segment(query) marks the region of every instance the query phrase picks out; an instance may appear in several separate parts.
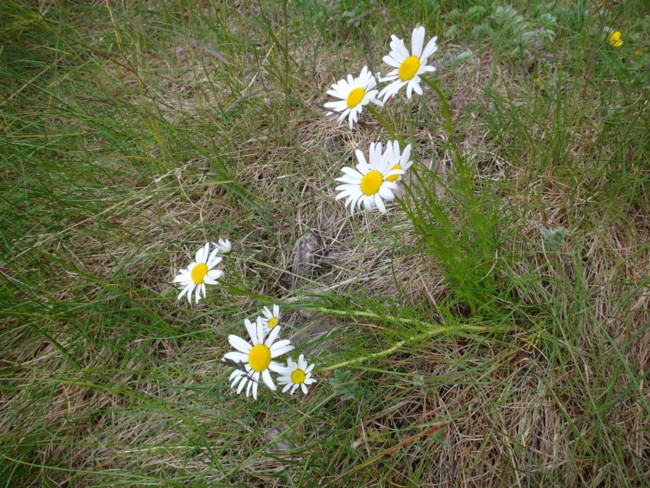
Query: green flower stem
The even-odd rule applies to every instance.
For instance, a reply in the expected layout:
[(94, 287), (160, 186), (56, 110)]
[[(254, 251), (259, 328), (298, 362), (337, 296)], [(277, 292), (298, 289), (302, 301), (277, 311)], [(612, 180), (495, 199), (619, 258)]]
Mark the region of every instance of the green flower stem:
[[(458, 170), (459, 176), (460, 189), (464, 194), (469, 221), (474, 229), (480, 230), (484, 228), (485, 217), (483, 214), (483, 209), (474, 192), (472, 183), (471, 170), (465, 163), (463, 153), (456, 140), (453, 131), (451, 112), (448, 101), (441, 89), (435, 81), (425, 76), (421, 78), (431, 89), (435, 91), (442, 105), (442, 114), (444, 118), (444, 129), (448, 136), (448, 140), (451, 147), (453, 162)], [(478, 244), (480, 246), (483, 259), (487, 262), (491, 261), (493, 252), (491, 247), (487, 243), (490, 239), (482, 239)], [(470, 305), (474, 308), (474, 304)]]
[(444, 128), (453, 151), (454, 161), (457, 166), (461, 171), (464, 178), (470, 178), (463, 157), (462, 152), (458, 146), (456, 139), (453, 132), (451, 113), (448, 101), (439, 86), (432, 80), (425, 76), (420, 78), (431, 88), (435, 91), (442, 105), (442, 114), (444, 118)]
[(420, 78), (431, 88), (435, 91), (439, 98), (442, 104), (442, 113), (445, 120), (445, 130), (448, 135), (451, 142), (454, 142), (452, 127), (451, 113), (448, 102), (445, 96), (440, 89), (436, 83), (425, 76)]
[(437, 335), (453, 335), (465, 333), (483, 333), (489, 330), (488, 326), (483, 326), (463, 324), (455, 326), (435, 326), (422, 333), (414, 335), (397, 343), (393, 347), (369, 355), (356, 358), (319, 369), (321, 371), (328, 371), (359, 364), (366, 361), (387, 356), (395, 352), (407, 344), (416, 343)]
[(408, 324), (423, 325), (429, 327), (431, 324), (414, 319), (410, 319), (406, 318), (388, 315), (381, 315), (369, 312), (359, 311), (345, 311), (332, 309), (321, 307), (308, 307), (306, 309), (330, 315), (348, 316), (355, 317), (360, 317), (397, 322)]
[(404, 141), (402, 135), (397, 135), (395, 129), (385, 117), (379, 113), (379, 111), (371, 104), (365, 105), (371, 113), (377, 118), (385, 129), (390, 135), (393, 140), (398, 140), (400, 144), (400, 147), (404, 148)]

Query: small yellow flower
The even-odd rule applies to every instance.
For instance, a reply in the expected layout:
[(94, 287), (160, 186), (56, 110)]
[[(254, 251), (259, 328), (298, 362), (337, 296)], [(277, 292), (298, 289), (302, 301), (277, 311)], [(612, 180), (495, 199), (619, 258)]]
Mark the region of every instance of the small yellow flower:
[(621, 47), (622, 46), (624, 42), (621, 38), (621, 32), (619, 31), (614, 31), (608, 36), (608, 40), (610, 44), (617, 48)]
[(542, 82), (543, 81), (541, 76), (537, 76), (534, 80), (535, 84), (540, 85)]

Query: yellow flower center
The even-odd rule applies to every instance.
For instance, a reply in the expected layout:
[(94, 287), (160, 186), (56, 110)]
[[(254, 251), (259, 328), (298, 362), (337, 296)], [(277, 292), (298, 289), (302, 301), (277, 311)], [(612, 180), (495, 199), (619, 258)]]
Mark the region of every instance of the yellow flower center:
[(268, 326), (271, 330), (272, 329), (277, 325), (278, 319), (277, 317), (272, 317), (268, 322)]
[[(397, 181), (400, 175), (394, 174), (396, 175), (391, 175), (386, 178), (386, 180), (390, 182), (394, 182)], [(401, 167), (398, 163), (391, 168), (391, 172), (393, 170), (401, 170)]]
[(351, 109), (357, 106), (363, 99), (365, 95), (365, 89), (360, 87), (359, 87), (352, 90), (349, 94), (347, 98), (347, 107)]
[(363, 176), (360, 184), (361, 190), (365, 195), (370, 196), (376, 194), (381, 186), (383, 182), (383, 177), (380, 172), (375, 170), (371, 170)]
[(305, 381), (306, 377), (305, 373), (304, 371), (300, 369), (295, 369), (291, 374), (291, 379), (293, 384), (301, 384)]
[(248, 356), (248, 361), (252, 369), (259, 372), (266, 370), (270, 364), (271, 360), (271, 353), (270, 348), (263, 344), (258, 344), (251, 349)]
[(410, 56), (402, 62), (398, 70), (398, 76), (401, 81), (407, 81), (411, 79), (416, 75), (418, 70), (420, 66), (420, 59), (414, 56)]
[(208, 272), (208, 268), (207, 264), (203, 263), (199, 263), (193, 267), (191, 273), (191, 277), (193, 282), (198, 285), (203, 283), (204, 279)]

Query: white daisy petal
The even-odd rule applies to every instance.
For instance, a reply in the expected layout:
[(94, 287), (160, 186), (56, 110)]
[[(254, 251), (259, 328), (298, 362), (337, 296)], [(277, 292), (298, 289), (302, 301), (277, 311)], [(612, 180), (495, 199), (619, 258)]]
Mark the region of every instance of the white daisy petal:
[(421, 59), (426, 59), (430, 56), (437, 51), (437, 36), (436, 36), (429, 40), (427, 44), (423, 50), (421, 55)]
[(389, 55), (383, 57), (383, 61), (390, 66), (397, 68), (401, 65), (401, 62)]
[(390, 44), (393, 54), (392, 52), (393, 57), (401, 61), (408, 58), (409, 54), (408, 50), (405, 45), (402, 39), (398, 38), (394, 35), (391, 35), (392, 40)]
[(267, 369), (262, 372), (262, 378), (264, 382), (270, 389), (274, 391), (277, 389), (273, 381), (269, 371), (268, 369)]
[(336, 178), (335, 181), (338, 181), (344, 183), (352, 183), (350, 184), (359, 183), (361, 179), (360, 177), (354, 176), (349, 175), (345, 175), (342, 177)]
[(201, 296), (201, 290), (200, 286), (197, 286), (195, 290), (195, 298), (196, 304), (198, 304), (200, 300)]
[(331, 108), (332, 109), (336, 112), (340, 112), (344, 111), (347, 107), (347, 103), (344, 101), (336, 101), (332, 102), (328, 102), (323, 105), (327, 108)]
[(231, 383), (230, 386), (232, 389), (236, 389), (235, 388), (240, 381), (242, 380), (242, 376), (240, 375), (238, 376), (236, 376), (233, 381), (229, 382)]
[[(244, 387), (248, 384), (248, 390), (250, 390), (251, 382), (249, 378), (242, 375), (242, 380), (237, 389), (237, 394), (240, 394)], [(248, 391), (246, 395), (247, 397), (248, 395)]]
[(280, 326), (276, 326), (272, 328), (270, 333), (267, 339), (266, 339), (265, 343), (268, 347), (272, 347), (271, 346), (279, 334), (281, 328)]
[[(206, 264), (207, 264), (209, 269), (211, 269), (222, 261), (223, 258), (221, 256), (217, 256), (216, 253), (213, 257), (212, 253), (211, 255)], [(215, 253), (219, 251), (218, 247), (217, 249), (213, 250), (213, 253)]]
[(393, 200), (394, 198), (394, 194), (386, 187), (384, 187), (380, 189), (379, 194), (380, 197), (387, 200)]
[(234, 335), (229, 335), (228, 338), (229, 343), (236, 349), (242, 353), (248, 354), (252, 348), (250, 344), (243, 339), (238, 336)]
[(229, 352), (224, 355), (224, 358), (227, 359), (237, 362), (247, 362), (248, 360), (248, 355), (241, 352)]
[(373, 210), (374, 206), (374, 200), (371, 198), (364, 198), (362, 202), (364, 207), (367, 212), (371, 212)]
[(385, 206), (381, 197), (377, 194), (375, 197), (374, 202), (377, 207), (381, 213), (386, 213), (387, 211)]
[(184, 271), (182, 271), (181, 274), (177, 275), (174, 279), (173, 282), (180, 282), (187, 281), (187, 280), (189, 277), (189, 273), (187, 273)]
[(193, 291), (194, 285), (192, 284), (188, 284), (180, 293), (177, 298), (178, 299), (182, 298), (185, 294), (189, 293), (191, 294), (192, 289)]
[(424, 27), (419, 27), (415, 28), (412, 34), (412, 55), (421, 58), (422, 50), (424, 42), (425, 31)]
[(218, 284), (218, 281), (212, 278), (208, 275), (206, 275), (206, 276), (204, 279), (204, 283), (210, 285), (214, 285)]
[(217, 280), (222, 277), (224, 276), (224, 272), (220, 270), (215, 270), (217, 269), (213, 270), (209, 270), (207, 276), (208, 276), (212, 279)]
[(195, 262), (198, 263), (203, 263), (204, 253), (204, 248), (202, 247), (198, 249), (195, 255)]
[(275, 361), (271, 361), (271, 362), (268, 369), (272, 371), (277, 373), (281, 373), (283, 372), (285, 368), (282, 364)]
[[(355, 168), (347, 167), (343, 167), (342, 170), (343, 173), (350, 176), (356, 177), (360, 180), (362, 177), (361, 173), (356, 169)], [(362, 157), (364, 157), (362, 153)]]
[(366, 165), (367, 167), (367, 161), (364, 154), (361, 150), (357, 149), (355, 151), (355, 155), (360, 165)]
[(271, 358), (276, 358), (284, 354), (293, 350), (295, 346), (291, 345), (286, 345), (272, 349)]
[(244, 324), (249, 336), (251, 339), (253, 344), (257, 344), (258, 343), (256, 337), (257, 337), (255, 325), (251, 323), (251, 321), (245, 318), (244, 323)]
[(263, 320), (259, 317), (258, 317), (255, 324), (257, 336), (257, 340), (256, 340), (255, 344), (260, 344), (264, 343), (265, 332), (264, 328), (264, 324)]
[[(210, 254), (207, 260), (208, 268), (212, 267), (222, 260), (221, 259), (221, 258), (216, 256), (220, 248), (216, 247), (215, 247)], [(214, 261), (217, 260), (216, 262)]]

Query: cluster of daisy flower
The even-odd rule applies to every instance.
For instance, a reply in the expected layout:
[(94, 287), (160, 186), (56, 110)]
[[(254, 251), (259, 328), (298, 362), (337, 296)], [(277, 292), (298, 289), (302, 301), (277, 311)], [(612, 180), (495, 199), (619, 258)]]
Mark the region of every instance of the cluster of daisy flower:
[(280, 316), (280, 311), (278, 306), (274, 304), (272, 313), (266, 306), (263, 310), (263, 315), (258, 316), (254, 323), (247, 319), (243, 320), (250, 339), (250, 343), (237, 335), (229, 335), (228, 340), (231, 345), (236, 351), (225, 354), (223, 359), (235, 367), (230, 376), (231, 388), (236, 389), (238, 395), (246, 388), (246, 397), (253, 393), (253, 398), (257, 399), (258, 388), (260, 377), (268, 388), (274, 391), (277, 389), (270, 372), (278, 373), (277, 382), (283, 386), (282, 393), (289, 391), (292, 395), (299, 386), (305, 395), (308, 391), (307, 386), (317, 381), (312, 376), (313, 364), (309, 365), (303, 354), (299, 356), (298, 360), (294, 362), (292, 358), (288, 358), (286, 364), (279, 363), (273, 360), (295, 349), (288, 339), (278, 340), (281, 329), (279, 322)]
[[(284, 365), (275, 360), (295, 349), (289, 339), (280, 339), (280, 308), (275, 304), (271, 310), (266, 306), (254, 321), (245, 318), (244, 323), (249, 340), (233, 334), (229, 335), (228, 341), (235, 350), (224, 355), (223, 361), (234, 367), (229, 379), (231, 388), (239, 394), (243, 391), (257, 399), (260, 380), (271, 390), (277, 390), (271, 372), (278, 374), (276, 379), (283, 393), (288, 391), (292, 394), (299, 388), (307, 395), (309, 385), (317, 381), (312, 376), (313, 364), (309, 364), (302, 353), (296, 361), (289, 357)], [(436, 70), (427, 60), (437, 49), (437, 37), (432, 38), (424, 46), (425, 28), (417, 27), (412, 34), (410, 52), (402, 40), (393, 35), (390, 44), (391, 52), (382, 60), (393, 68), (386, 76), (374, 75), (365, 65), (357, 78), (350, 75), (334, 84), (327, 93), (340, 100), (324, 104), (330, 111), (327, 115), (338, 114), (339, 125), (347, 118), (351, 129), (358, 120), (364, 106), (370, 104), (382, 106), (405, 86), (407, 98), (411, 98), (413, 92), (423, 95), (420, 75)], [(384, 214), (387, 210), (384, 201), (394, 200), (399, 181), (412, 164), (410, 144), (401, 149), (399, 140), (392, 140), (385, 144), (378, 142), (370, 144), (367, 157), (362, 151), (356, 149), (357, 166), (342, 168), (343, 175), (335, 180), (341, 183), (336, 189), (339, 193), (336, 199), (345, 199), (345, 205), (352, 214), (362, 207), (368, 212), (376, 208)], [(232, 243), (221, 238), (218, 243), (207, 243), (197, 251), (194, 261), (173, 280), (182, 287), (177, 299), (186, 297), (191, 305), (193, 298), (197, 304), (206, 295), (206, 285), (216, 285), (225, 273), (218, 267), (224, 254), (230, 252)], [(376, 89), (378, 82), (390, 82), (380, 91)]]
[[(427, 59), (437, 51), (437, 37), (433, 37), (424, 45), (425, 30), (422, 26), (414, 28), (411, 38), (411, 51), (408, 50), (403, 40), (393, 35), (390, 44), (391, 51), (382, 60), (393, 69), (385, 76), (371, 73), (367, 66), (363, 67), (358, 78), (350, 75), (334, 84), (327, 93), (338, 100), (326, 103), (325, 107), (331, 110), (326, 115), (338, 115), (339, 126), (347, 116), (350, 130), (358, 120), (364, 107), (370, 104), (382, 107), (391, 98), (397, 95), (402, 88), (406, 87), (407, 98), (411, 99), (413, 91), (422, 96), (421, 75), (436, 71)], [(347, 167), (342, 169), (343, 175), (335, 180), (344, 183), (335, 189), (339, 192), (337, 199), (346, 198), (345, 204), (352, 214), (357, 209), (363, 206), (368, 212), (376, 208), (384, 214), (387, 210), (383, 200), (392, 201), (395, 197), (396, 183), (412, 164), (410, 160), (411, 146), (407, 145), (402, 153), (398, 141), (389, 141), (384, 152), (381, 142), (370, 144), (368, 159), (359, 149), (355, 152), (358, 163), (355, 168)], [(390, 82), (381, 91), (377, 90), (378, 82)]]
[[(274, 304), (272, 308), (264, 307), (260, 316), (253, 322), (245, 318), (244, 324), (250, 338), (250, 342), (236, 335), (229, 335), (229, 342), (237, 351), (225, 354), (223, 360), (235, 367), (229, 378), (231, 386), (239, 395), (246, 387), (246, 396), (252, 394), (256, 400), (260, 378), (272, 391), (277, 389), (270, 372), (279, 374), (277, 380), (280, 385), (284, 385), (283, 393), (290, 391), (292, 395), (298, 387), (307, 395), (307, 386), (317, 381), (312, 376), (313, 364), (309, 365), (302, 353), (296, 362), (290, 357), (285, 364), (277, 363), (275, 359), (293, 350), (293, 346), (288, 339), (278, 340), (281, 329), (280, 322), (280, 307)], [(231, 252), (231, 242), (220, 238), (218, 243), (207, 243), (198, 250), (192, 263), (175, 277), (174, 282), (180, 283), (181, 289), (178, 299), (186, 297), (191, 305), (193, 295), (197, 304), (202, 297), (206, 299), (206, 285), (216, 285), (224, 275), (223, 271), (215, 268), (222, 262), (222, 255)]]

